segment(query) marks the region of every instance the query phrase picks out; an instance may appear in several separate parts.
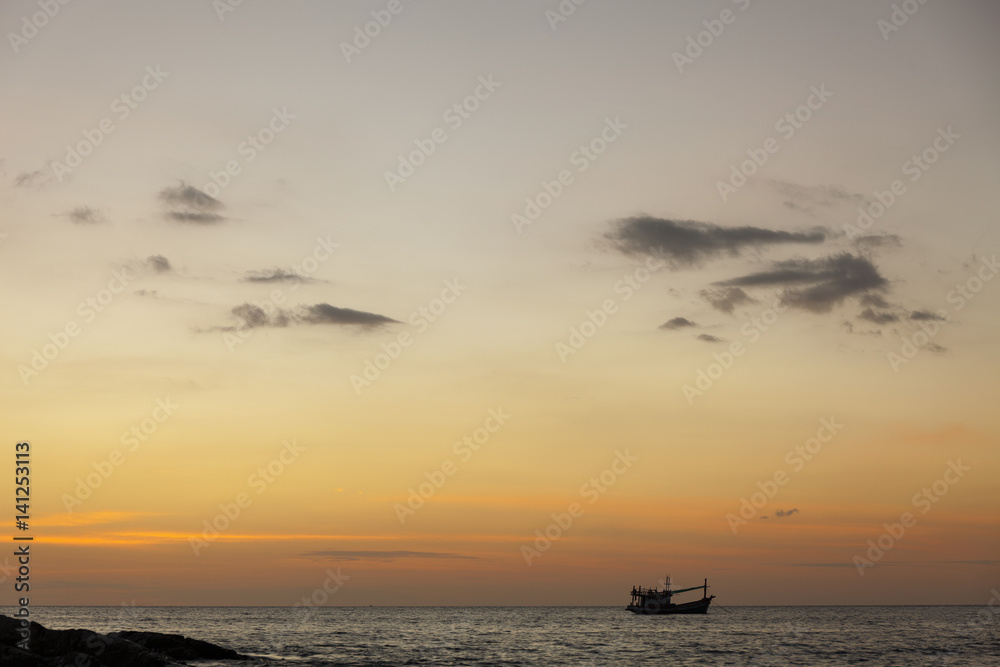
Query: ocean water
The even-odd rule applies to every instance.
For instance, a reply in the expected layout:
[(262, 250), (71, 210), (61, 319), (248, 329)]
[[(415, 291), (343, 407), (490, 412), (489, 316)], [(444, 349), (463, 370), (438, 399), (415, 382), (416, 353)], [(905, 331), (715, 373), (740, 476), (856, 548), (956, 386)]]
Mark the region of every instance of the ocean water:
[[(33, 619), (49, 627), (60, 629), (81, 627), (103, 632), (128, 629), (178, 633), (216, 643), (256, 657), (256, 664), (295, 667), (338, 665), (804, 665), (1000, 666), (1000, 628), (982, 620), (984, 607), (962, 606), (858, 607), (713, 607), (707, 615), (667, 616), (635, 616), (618, 607), (322, 607), (318, 608), (134, 607), (36, 607)], [(243, 664), (204, 661), (199, 665)]]

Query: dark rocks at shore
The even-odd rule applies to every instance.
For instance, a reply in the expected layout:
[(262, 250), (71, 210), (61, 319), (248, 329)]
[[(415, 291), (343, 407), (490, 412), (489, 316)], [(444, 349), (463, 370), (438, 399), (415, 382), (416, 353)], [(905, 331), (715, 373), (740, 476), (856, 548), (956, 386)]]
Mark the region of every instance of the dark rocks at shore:
[(108, 637), (124, 639), (139, 645), (150, 651), (163, 654), (176, 660), (218, 659), (233, 660), (249, 660), (249, 656), (244, 656), (236, 652), (205, 641), (185, 637), (181, 635), (139, 631), (110, 632)]
[(110, 633), (106, 635), (83, 629), (52, 630), (33, 622), (29, 624), (30, 636), (29, 650), (17, 647), (22, 638), (18, 631), (21, 627), (20, 620), (0, 614), (0, 663), (5, 667), (169, 667), (185, 664), (177, 661), (207, 659), (246, 660), (252, 659), (234, 651), (203, 641), (172, 634), (130, 631)]

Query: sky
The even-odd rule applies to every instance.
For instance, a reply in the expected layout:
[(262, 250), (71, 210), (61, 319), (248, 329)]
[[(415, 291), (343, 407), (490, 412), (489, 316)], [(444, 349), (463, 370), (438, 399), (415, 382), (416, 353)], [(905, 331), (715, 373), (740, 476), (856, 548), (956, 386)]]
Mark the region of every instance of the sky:
[[(0, 7), (0, 212), (3, 440), (9, 466), (18, 441), (30, 443), (31, 602), (38, 605), (625, 605), (632, 585), (709, 583), (720, 604), (986, 604), (1000, 576), (997, 386), (1000, 289), (995, 188), (1000, 172), (999, 7), (985, 0), (943, 2), (726, 0), (673, 2), (388, 0), (371, 2), (211, 0), (52, 3), (12, 0)], [(14, 603), (12, 556), (0, 562), (3, 604)], [(13, 498), (15, 480), (4, 474), (0, 491)]]

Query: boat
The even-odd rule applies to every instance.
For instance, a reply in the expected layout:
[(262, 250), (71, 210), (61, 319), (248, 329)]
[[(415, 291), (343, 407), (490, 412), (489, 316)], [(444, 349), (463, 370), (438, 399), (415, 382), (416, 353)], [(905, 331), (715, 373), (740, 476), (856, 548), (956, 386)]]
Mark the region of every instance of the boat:
[[(638, 614), (654, 615), (673, 614), (705, 614), (715, 596), (707, 594), (708, 586), (706, 577), (703, 586), (672, 590), (669, 574), (665, 579), (664, 589), (633, 587), (631, 603), (625, 608), (629, 611)], [(701, 589), (703, 593), (702, 599), (685, 603), (674, 603), (671, 598), (677, 594)]]

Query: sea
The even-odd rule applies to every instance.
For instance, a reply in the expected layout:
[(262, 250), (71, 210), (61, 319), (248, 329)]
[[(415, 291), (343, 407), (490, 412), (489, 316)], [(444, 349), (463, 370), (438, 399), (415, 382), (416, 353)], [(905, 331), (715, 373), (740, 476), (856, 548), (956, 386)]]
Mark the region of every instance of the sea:
[(619, 607), (178, 607), (34, 607), (33, 619), (53, 629), (86, 628), (101, 632), (120, 630), (147, 630), (179, 634), (216, 643), (254, 657), (254, 662), (202, 661), (189, 664), (207, 666), (252, 664), (294, 667), (348, 665), (750, 665), (1000, 666), (1000, 619), (984, 606), (776, 606), (724, 607), (714, 604), (707, 615), (636, 616)]

